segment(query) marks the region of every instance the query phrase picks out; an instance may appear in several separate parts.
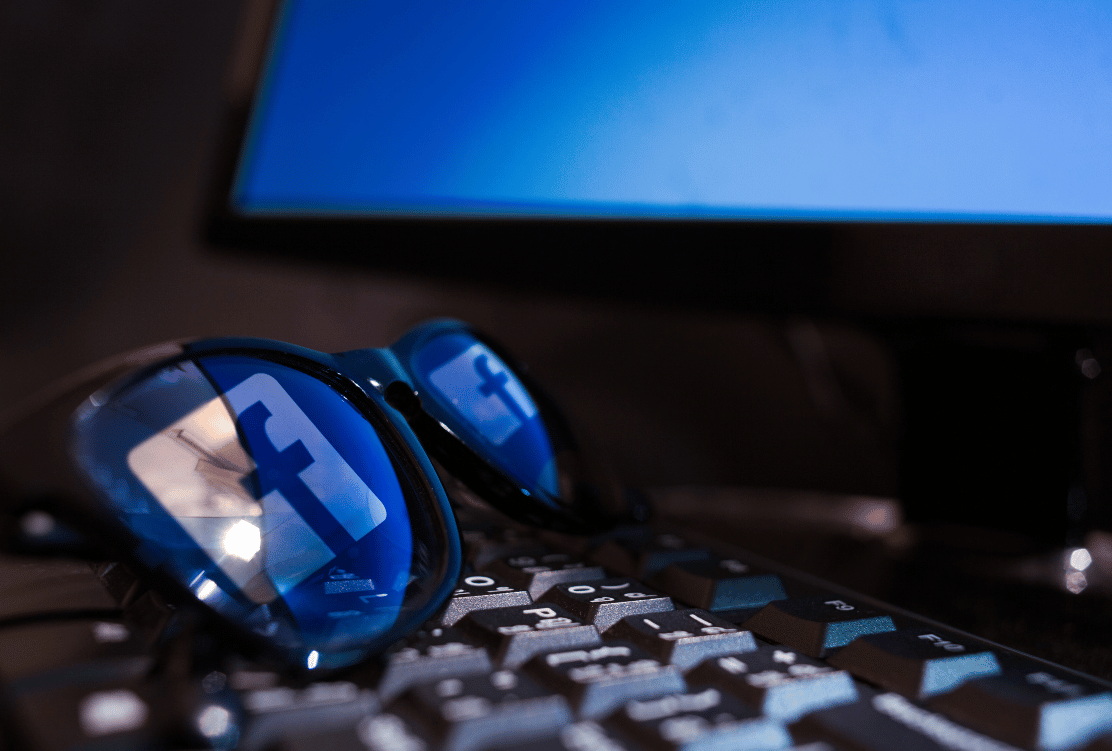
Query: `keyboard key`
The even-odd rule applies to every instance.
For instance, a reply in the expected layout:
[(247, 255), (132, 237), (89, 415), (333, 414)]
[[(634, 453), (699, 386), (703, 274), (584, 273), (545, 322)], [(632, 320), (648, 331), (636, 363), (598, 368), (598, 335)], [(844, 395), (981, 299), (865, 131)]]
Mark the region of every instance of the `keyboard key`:
[(531, 605), (472, 612), (459, 622), (460, 628), (490, 646), (496, 665), (503, 668), (517, 668), (536, 654), (593, 646), (601, 642), (598, 631), (593, 625), (585, 624), (557, 605), (536, 603)]
[(653, 578), (652, 583), (663, 591), (691, 606), (713, 611), (761, 607), (775, 600), (787, 599), (787, 595), (779, 576), (760, 572), (735, 559), (690, 561), (671, 564)]
[(499, 744), (517, 743), (554, 734), (563, 726), (574, 721), (565, 697), (548, 692), (527, 676), (508, 670), (501, 670), (490, 674), (447, 679), (409, 689), (397, 709), (416, 724), (424, 725), (445, 751), (462, 751)]
[(847, 670), (860, 678), (915, 699), (922, 699), (951, 691), (970, 679), (1000, 673), (997, 657), (990, 651), (958, 638), (945, 637), (928, 628), (919, 627), (863, 636), (857, 639), (829, 659), (830, 664)]
[(531, 598), (536, 601), (546, 592), (557, 584), (602, 579), (607, 575), (600, 566), (590, 566), (583, 560), (564, 553), (546, 553), (541, 555), (520, 555), (503, 558), (492, 563), (486, 570), (503, 579), (510, 585), (528, 591)]
[(288, 735), (277, 740), (264, 751), (427, 751), (435, 747), (435, 740), (427, 733), (394, 713), (381, 713), (366, 717), (345, 727), (304, 734)]
[(462, 577), (457, 588), (440, 616), (440, 624), (444, 626), (452, 626), (468, 613), (476, 610), (506, 607), (529, 604), (531, 600), (527, 591), (509, 585), (495, 577), (488, 574), (471, 574)]
[(632, 642), (663, 662), (676, 666), (681, 670), (686, 670), (707, 659), (722, 655), (755, 651), (757, 646), (752, 634), (703, 610), (692, 609), (625, 617), (606, 632), (607, 638), (622, 639)]
[(637, 699), (684, 691), (687, 687), (676, 667), (663, 664), (632, 644), (608, 640), (604, 645), (584, 649), (549, 653), (532, 659), (525, 668), (542, 683), (551, 687), (568, 697), (578, 717), (591, 719), (602, 717), (631, 699)]
[(763, 645), (756, 652), (714, 658), (706, 661), (686, 675), (691, 685), (712, 685), (731, 693), (768, 716), (790, 723), (809, 712), (857, 701), (857, 691), (850, 675), (845, 671), (832, 668), (785, 647)]
[(102, 611), (106, 618), (118, 612), (118, 606), (87, 563), (67, 560), (46, 560), (2, 557), (0, 561), (0, 620), (30, 615), (39, 616), (50, 613)]
[(712, 553), (704, 548), (692, 546), (678, 536), (671, 534), (656, 534), (637, 533), (616, 536), (607, 540), (591, 554), (591, 560), (622, 575), (646, 580), (672, 563), (709, 559)]
[(793, 736), (800, 740), (824, 740), (839, 748), (861, 751), (980, 751), (1018, 751), (1015, 747), (976, 732), (915, 704), (897, 693), (876, 693), (858, 686), (863, 699), (855, 703), (811, 713), (791, 726)]
[[(528, 745), (529, 751), (635, 751), (635, 747), (628, 745), (627, 741), (610, 732), (604, 727), (593, 721), (582, 721), (567, 726), (560, 730), (559, 735), (535, 741), (531, 741)], [(520, 751), (516, 748), (499, 747), (491, 751)]]
[(623, 577), (558, 585), (550, 590), (542, 597), (543, 601), (556, 603), (586, 622), (592, 623), (602, 632), (624, 617), (638, 614), (673, 610), (674, 606), (670, 598), (647, 588), (633, 578)]
[(98, 563), (93, 568), (94, 574), (115, 602), (119, 603), (123, 607), (127, 607), (141, 591), (147, 590), (145, 584), (135, 576), (133, 572), (123, 564), (113, 561)]
[(436, 628), (428, 632), (422, 632), (409, 639), (400, 647), (389, 652), (383, 657), (377, 683), (379, 697), (385, 705), (412, 685), (444, 678), (489, 672), (494, 668), (486, 649), (476, 645), (460, 631), (454, 628)]
[[(353, 751), (423, 751), (431, 746), (431, 740), (395, 714), (385, 713), (364, 718), (355, 726), (355, 734), (362, 745), (353, 747)], [(323, 749), (339, 751), (326, 742), (305, 751), (319, 751)]]
[(243, 712), (236, 695), (225, 687), (222, 674), (215, 673), (194, 682), (163, 675), (158, 682), (132, 679), (105, 681), (92, 672), (60, 685), (36, 685), (10, 694), (10, 704), (18, 721), (26, 747), (36, 749), (60, 749), (83, 748), (118, 749), (160, 747), (169, 737), (184, 748), (231, 747), (239, 737), (244, 724)]
[(651, 749), (672, 750), (714, 748), (738, 751), (785, 748), (791, 746), (791, 739), (783, 725), (777, 721), (761, 715), (732, 696), (712, 687), (695, 692), (673, 694), (653, 699), (631, 701), (611, 718), (612, 723), (636, 741)]
[(18, 683), (22, 679), (65, 681), (73, 672), (88, 673), (96, 670), (103, 679), (139, 677), (149, 668), (153, 660), (148, 643), (136, 635), (131, 627), (118, 620), (93, 619), (62, 622), (48, 622), (0, 630), (0, 672), (8, 682)]
[(1057, 674), (1044, 667), (1031, 665), (1026, 669), (1007, 669), (1000, 675), (969, 681), (950, 693), (936, 698), (931, 703), (932, 707), (962, 723), (1016, 745), (1052, 751), (1076, 747), (1105, 732), (1112, 732), (1112, 693), (1097, 684), (1076, 677)]
[(29, 749), (66, 749), (89, 744), (95, 741), (106, 742), (117, 748), (137, 748), (150, 743), (157, 737), (157, 728), (151, 717), (158, 699), (149, 688), (131, 680), (86, 686), (69, 685), (38, 691), (20, 692), (13, 701), (21, 732)]
[(359, 719), (377, 711), (380, 705), (374, 691), (360, 688), (348, 681), (314, 683), (300, 689), (277, 687), (244, 692), (243, 703), (249, 717), (249, 724), (239, 748), (247, 750), (267, 748), (279, 739), (299, 735), (314, 734), (355, 725)]
[(846, 600), (829, 596), (827, 597), (795, 598), (771, 602), (742, 625), (757, 635), (772, 641), (792, 647), (811, 657), (823, 658), (834, 649), (847, 645), (855, 639), (868, 634), (894, 631), (895, 627), (890, 616)]
[(541, 556), (549, 552), (542, 542), (533, 537), (524, 535), (512, 528), (482, 532), (476, 531), (464, 531), (463, 535), (465, 558), (476, 570), (481, 571), (499, 559), (516, 556)]

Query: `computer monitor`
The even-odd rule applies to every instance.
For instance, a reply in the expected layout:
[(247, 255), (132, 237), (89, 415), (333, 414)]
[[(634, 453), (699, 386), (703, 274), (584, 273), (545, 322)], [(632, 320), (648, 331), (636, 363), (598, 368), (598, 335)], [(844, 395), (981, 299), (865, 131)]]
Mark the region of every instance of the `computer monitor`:
[(644, 248), (715, 254), (725, 246), (794, 253), (821, 273), (808, 254), (828, 249), (845, 227), (880, 224), (1054, 225), (1112, 223), (1112, 59), (1106, 54), (1112, 15), (1100, 1), (1048, 4), (873, 2), (543, 2), (474, 4), (286, 1), (275, 8), (257, 85), (222, 200), (222, 235), (236, 243), (312, 239), (316, 249), (341, 246), (370, 264), (404, 263), (398, 256), (446, 240), (453, 248), (435, 259), (450, 264), (462, 244), (485, 245), (478, 255), (533, 241), (548, 251), (608, 253), (631, 263)]
[[(1112, 79), (1112, 11), (1105, 3), (879, 2), (582, 2), (456, 3), (287, 0), (267, 7), (261, 40), (245, 58), (240, 115), (213, 225), (216, 240), (265, 252), (592, 295), (779, 312), (831, 311), (831, 262), (842, 252), (905, 243), (1000, 250), (1015, 246), (1047, 250), (1112, 242)], [(904, 495), (928, 516), (984, 511), (978, 521), (1005, 520), (1009, 494), (1035, 487), (1066, 500), (1079, 451), (1060, 434), (1072, 431), (1079, 398), (1070, 364), (1081, 339), (1075, 330), (1040, 329), (1044, 344), (1014, 346), (1011, 332), (994, 345), (992, 332), (923, 328), (921, 320), (879, 325), (897, 348), (910, 405)], [(1000, 422), (1027, 382), (1052, 395), (1054, 408)], [(965, 449), (942, 452), (953, 418), (976, 428)], [(1008, 372), (977, 373), (963, 393), (961, 371), (998, 361), (1003, 350)], [(1011, 514), (1025, 531), (1047, 531), (1044, 515)], [(1028, 472), (1004, 477), (1011, 466), (1027, 466)]]

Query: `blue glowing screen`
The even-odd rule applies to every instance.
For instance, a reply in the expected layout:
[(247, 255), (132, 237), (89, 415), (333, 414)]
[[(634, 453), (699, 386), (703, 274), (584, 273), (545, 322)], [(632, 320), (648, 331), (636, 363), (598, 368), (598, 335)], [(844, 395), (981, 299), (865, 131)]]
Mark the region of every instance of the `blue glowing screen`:
[(433, 337), (412, 355), (412, 366), (415, 376), (426, 386), (420, 391), (433, 397), (426, 408), (476, 448), (480, 454), (513, 477), (531, 492), (541, 491), (553, 499), (559, 496), (556, 461), (544, 422), (534, 402), (520, 381), (494, 352), (469, 334), (458, 332)]
[(293, 0), (285, 4), (234, 186), (233, 205), (247, 215), (481, 215), (968, 220), (1108, 222), (1112, 209), (1112, 5), (1102, 0), (1040, 1), (802, 0), (783, 2), (636, 0), (529, 0), (514, 3), (382, 2), (375, 0)]
[(178, 362), (103, 400), (90, 402), (76, 418), (74, 456), (87, 477), (139, 543), (136, 553), (147, 566), (168, 572), (210, 607), (285, 646), (334, 651), (361, 645), (395, 625), (410, 578), (413, 542), (405, 497), (389, 456), (368, 420), (328, 385), (300, 370), (246, 356), (216, 355)]

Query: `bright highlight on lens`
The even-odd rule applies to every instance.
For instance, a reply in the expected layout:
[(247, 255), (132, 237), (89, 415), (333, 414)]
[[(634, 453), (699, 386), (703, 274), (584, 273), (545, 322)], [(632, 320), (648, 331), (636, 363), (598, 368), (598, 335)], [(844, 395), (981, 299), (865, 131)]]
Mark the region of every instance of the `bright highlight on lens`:
[(199, 599), (204, 600), (216, 593), (218, 586), (211, 580), (205, 579), (196, 591), (196, 595)]
[(258, 527), (245, 520), (239, 520), (228, 529), (223, 538), (223, 547), (228, 554), (246, 561), (251, 560), (259, 551), (261, 547), (261, 534)]
[(316, 668), (319, 663), (319, 651), (314, 650), (309, 653), (307, 660), (307, 668), (311, 670)]
[(1084, 548), (1078, 548), (1071, 553), (1069, 561), (1071, 567), (1079, 571), (1084, 571), (1092, 564), (1092, 557), (1088, 550)]

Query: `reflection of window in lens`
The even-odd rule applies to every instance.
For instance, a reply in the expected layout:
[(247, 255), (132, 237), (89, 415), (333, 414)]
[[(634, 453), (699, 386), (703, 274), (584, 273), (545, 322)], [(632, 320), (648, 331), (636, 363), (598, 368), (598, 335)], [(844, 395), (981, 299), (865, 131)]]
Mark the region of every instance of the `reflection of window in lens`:
[(258, 516), (262, 509), (241, 481), (255, 469), (255, 464), (239, 442), (234, 420), (222, 399), (215, 397), (208, 402), (133, 448), (128, 455), (128, 465), (134, 474), (175, 518), (205, 516), (235, 517)]
[[(268, 556), (259, 554), (263, 546), (260, 524), (265, 507), (251, 495), (244, 482), (256, 466), (240, 442), (234, 415), (230, 413), (226, 402), (210, 388), (212, 398), (134, 447), (127, 455), (128, 466), (134, 474), (198, 545), (251, 600), (260, 604), (273, 601), (278, 593), (271, 578), (265, 572)], [(194, 383), (204, 378), (191, 362), (174, 369), (172, 383), (182, 383), (184, 369)]]

